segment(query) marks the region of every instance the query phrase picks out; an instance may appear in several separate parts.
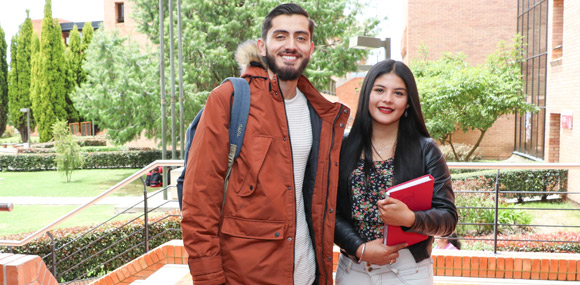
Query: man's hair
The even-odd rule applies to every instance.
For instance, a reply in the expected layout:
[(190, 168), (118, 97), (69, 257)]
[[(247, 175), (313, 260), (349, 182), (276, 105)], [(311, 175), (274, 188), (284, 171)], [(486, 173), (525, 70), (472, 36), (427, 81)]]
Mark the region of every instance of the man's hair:
[(269, 30), (272, 26), (272, 20), (276, 17), (282, 15), (300, 15), (304, 16), (309, 20), (309, 26), (310, 38), (312, 42), (312, 40), (314, 29), (314, 25), (315, 25), (313, 20), (309, 18), (309, 14), (305, 9), (298, 5), (293, 3), (285, 3), (287, 4), (282, 4), (278, 6), (271, 10), (264, 20), (262, 26), (261, 36), (263, 40), (266, 40), (267, 34)]

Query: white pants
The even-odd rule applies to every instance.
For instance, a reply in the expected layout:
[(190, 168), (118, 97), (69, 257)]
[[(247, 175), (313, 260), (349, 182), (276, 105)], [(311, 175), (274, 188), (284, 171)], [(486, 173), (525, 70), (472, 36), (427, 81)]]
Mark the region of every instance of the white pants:
[(433, 263), (432, 258), (428, 258), (418, 263), (416, 263), (412, 255), (408, 249), (403, 249), (399, 251), (399, 256), (393, 265), (385, 265), (381, 266), (375, 265), (368, 266), (366, 262), (357, 263), (342, 254), (340, 256), (335, 278), (336, 284), (375, 284), (379, 285), (390, 284), (421, 285), (433, 284)]

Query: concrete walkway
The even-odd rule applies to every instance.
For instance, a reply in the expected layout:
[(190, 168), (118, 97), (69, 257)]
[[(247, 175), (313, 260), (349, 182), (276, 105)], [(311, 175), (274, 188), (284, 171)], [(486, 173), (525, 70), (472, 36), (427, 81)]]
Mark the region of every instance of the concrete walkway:
[[(12, 203), (15, 211), (19, 206), (30, 205), (65, 206), (83, 205), (93, 200), (96, 197), (0, 197), (0, 203)], [(115, 206), (115, 213), (121, 212), (128, 208), (134, 207), (130, 212), (141, 212), (143, 208), (143, 197), (139, 196), (108, 196), (95, 203), (95, 205), (108, 205)], [(158, 194), (148, 199), (148, 209), (157, 208), (155, 211), (166, 212), (164, 211), (179, 209), (177, 200), (164, 200), (162, 194)]]

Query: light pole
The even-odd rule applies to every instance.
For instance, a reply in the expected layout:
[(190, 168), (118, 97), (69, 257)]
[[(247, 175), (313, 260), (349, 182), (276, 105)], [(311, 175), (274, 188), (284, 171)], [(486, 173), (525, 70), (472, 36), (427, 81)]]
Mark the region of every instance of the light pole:
[[(382, 40), (379, 38), (363, 36), (354, 36), (349, 39), (349, 48), (362, 49), (366, 49), (385, 48), (385, 59), (391, 59), (391, 39), (389, 38)], [(372, 65), (359, 65), (359, 70), (365, 71), (369, 70)]]
[(30, 148), (30, 108), (21, 108), (19, 111), (27, 114), (27, 147)]

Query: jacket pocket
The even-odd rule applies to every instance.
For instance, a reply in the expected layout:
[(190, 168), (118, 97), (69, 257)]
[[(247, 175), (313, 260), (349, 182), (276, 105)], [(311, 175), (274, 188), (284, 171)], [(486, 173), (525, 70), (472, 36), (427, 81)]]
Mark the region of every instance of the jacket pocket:
[(248, 142), (244, 142), (243, 150), (240, 154), (240, 156), (236, 161), (229, 183), (233, 189), (239, 196), (244, 197), (251, 195), (256, 189), (257, 179), (264, 162), (267, 153), (271, 144), (272, 138), (268, 137), (253, 136)]
[(224, 217), (221, 229), (222, 234), (243, 238), (247, 238), (265, 240), (280, 240), (284, 238), (285, 228), (285, 222), (272, 221), (256, 220), (243, 219), (232, 217)]

